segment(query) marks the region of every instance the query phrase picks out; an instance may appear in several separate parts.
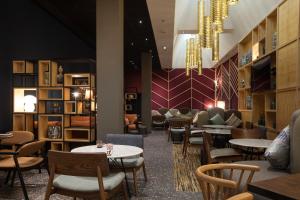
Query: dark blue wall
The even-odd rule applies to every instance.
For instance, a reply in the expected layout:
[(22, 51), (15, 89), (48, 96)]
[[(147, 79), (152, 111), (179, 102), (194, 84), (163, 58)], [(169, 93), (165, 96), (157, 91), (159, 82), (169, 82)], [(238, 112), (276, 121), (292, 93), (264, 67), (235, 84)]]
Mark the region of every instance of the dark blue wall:
[(31, 0), (1, 0), (0, 13), (0, 90), (1, 94), (0, 103), (0, 131), (7, 131), (11, 129), (12, 125), (12, 68), (11, 61), (14, 59), (26, 59), (30, 60), (43, 59), (52, 59), (56, 58), (65, 59), (91, 58), (95, 59), (96, 50), (89, 46), (53, 17), (37, 5)]

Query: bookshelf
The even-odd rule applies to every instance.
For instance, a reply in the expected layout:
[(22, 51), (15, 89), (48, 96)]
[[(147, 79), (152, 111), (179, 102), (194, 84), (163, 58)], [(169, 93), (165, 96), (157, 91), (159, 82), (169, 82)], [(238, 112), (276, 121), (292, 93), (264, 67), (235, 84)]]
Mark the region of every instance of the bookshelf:
[[(267, 129), (267, 137), (272, 138), (276, 137), (278, 132), (285, 127), (289, 123), (292, 112), (300, 107), (299, 95), (300, 87), (299, 48), (299, 1), (295, 0), (287, 0), (282, 2), (279, 6), (270, 13), (241, 40), (238, 45), (239, 63), (238, 76), (239, 109), (242, 113), (243, 122), (251, 122), (256, 126), (265, 126)], [(251, 51), (251, 60), (248, 58)]]
[[(37, 139), (47, 141), (49, 149), (68, 151), (72, 145), (79, 145), (89, 143), (95, 141), (96, 93), (95, 74), (88, 72), (81, 73), (77, 72), (72, 74), (72, 67), (68, 68), (66, 73), (63, 73), (64, 70), (60, 62), (49, 60), (28, 61), (18, 60), (12, 61), (14, 78), (13, 83), (14, 109), (13, 118), (13, 130), (27, 130), (35, 133)], [(35, 97), (34, 107), (25, 108), (24, 100), (28, 95)], [(72, 60), (71, 65), (75, 63)]]

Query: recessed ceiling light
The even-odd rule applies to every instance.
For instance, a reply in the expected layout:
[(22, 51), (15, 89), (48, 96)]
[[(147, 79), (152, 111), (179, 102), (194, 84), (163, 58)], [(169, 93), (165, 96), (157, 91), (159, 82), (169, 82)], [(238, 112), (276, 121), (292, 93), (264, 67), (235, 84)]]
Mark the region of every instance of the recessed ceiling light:
[(134, 42), (131, 42), (131, 46), (134, 46)]
[(139, 24), (142, 24), (144, 22), (141, 20), (139, 20)]
[(167, 51), (165, 50), (167, 50), (167, 46), (163, 46), (163, 50)]
[(146, 41), (148, 41), (148, 38), (145, 38)]

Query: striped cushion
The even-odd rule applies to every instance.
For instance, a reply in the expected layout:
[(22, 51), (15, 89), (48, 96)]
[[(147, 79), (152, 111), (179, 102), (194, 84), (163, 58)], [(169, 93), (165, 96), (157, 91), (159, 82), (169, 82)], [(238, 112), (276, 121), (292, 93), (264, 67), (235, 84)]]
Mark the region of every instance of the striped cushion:
[(233, 112), (232, 115), (226, 120), (226, 124), (230, 126), (232, 126), (236, 128), (237, 127), (243, 122), (236, 116), (235, 115)]

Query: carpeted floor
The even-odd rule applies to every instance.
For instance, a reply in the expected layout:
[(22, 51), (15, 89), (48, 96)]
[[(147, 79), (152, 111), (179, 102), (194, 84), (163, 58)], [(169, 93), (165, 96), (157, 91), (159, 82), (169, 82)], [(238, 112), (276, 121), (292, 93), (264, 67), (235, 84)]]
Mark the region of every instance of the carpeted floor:
[(199, 146), (189, 146), (188, 149), (186, 158), (183, 157), (182, 152), (182, 148), (183, 148), (181, 144), (174, 144), (173, 147), (173, 151), (174, 171), (174, 175), (176, 191), (191, 192), (200, 192), (201, 190), (196, 178), (195, 174), (195, 170), (200, 166), (200, 150)]
[[(173, 160), (173, 147), (175, 152), (180, 152), (181, 148), (173, 146), (171, 142), (167, 142), (167, 137), (164, 131), (154, 131), (145, 138), (144, 154), (146, 167), (148, 177), (148, 181), (145, 183), (143, 179), (142, 173), (139, 173), (138, 193), (137, 197), (134, 196), (130, 199), (139, 200), (163, 200), (167, 199), (176, 200), (198, 200), (203, 198), (200, 192), (190, 192), (192, 191), (197, 191), (189, 188), (194, 188), (190, 186), (182, 187), (184, 189), (178, 189), (177, 185), (187, 185), (188, 178), (181, 178), (185, 181), (181, 182), (175, 181), (174, 174), (193, 174), (195, 170), (192, 170), (181, 166), (181, 159), (175, 155), (175, 158), (179, 158), (175, 163)], [(26, 185), (31, 200), (43, 200), (48, 179), (48, 175), (44, 169), (40, 175), (37, 170), (32, 170), (24, 173)], [(18, 200), (23, 199), (22, 191), (17, 178), (15, 185), (13, 188), (3, 184), (5, 177), (4, 173), (0, 171), (0, 200)], [(56, 195), (52, 195), (51, 200), (64, 200), (73, 199), (64, 196)], [(196, 185), (196, 180), (191, 180), (192, 185)], [(181, 170), (175, 173), (174, 172), (174, 167)], [(132, 187), (132, 183), (129, 175), (130, 186)], [(117, 196), (116, 199), (120, 199)], [(180, 178), (176, 180), (182, 179)]]

